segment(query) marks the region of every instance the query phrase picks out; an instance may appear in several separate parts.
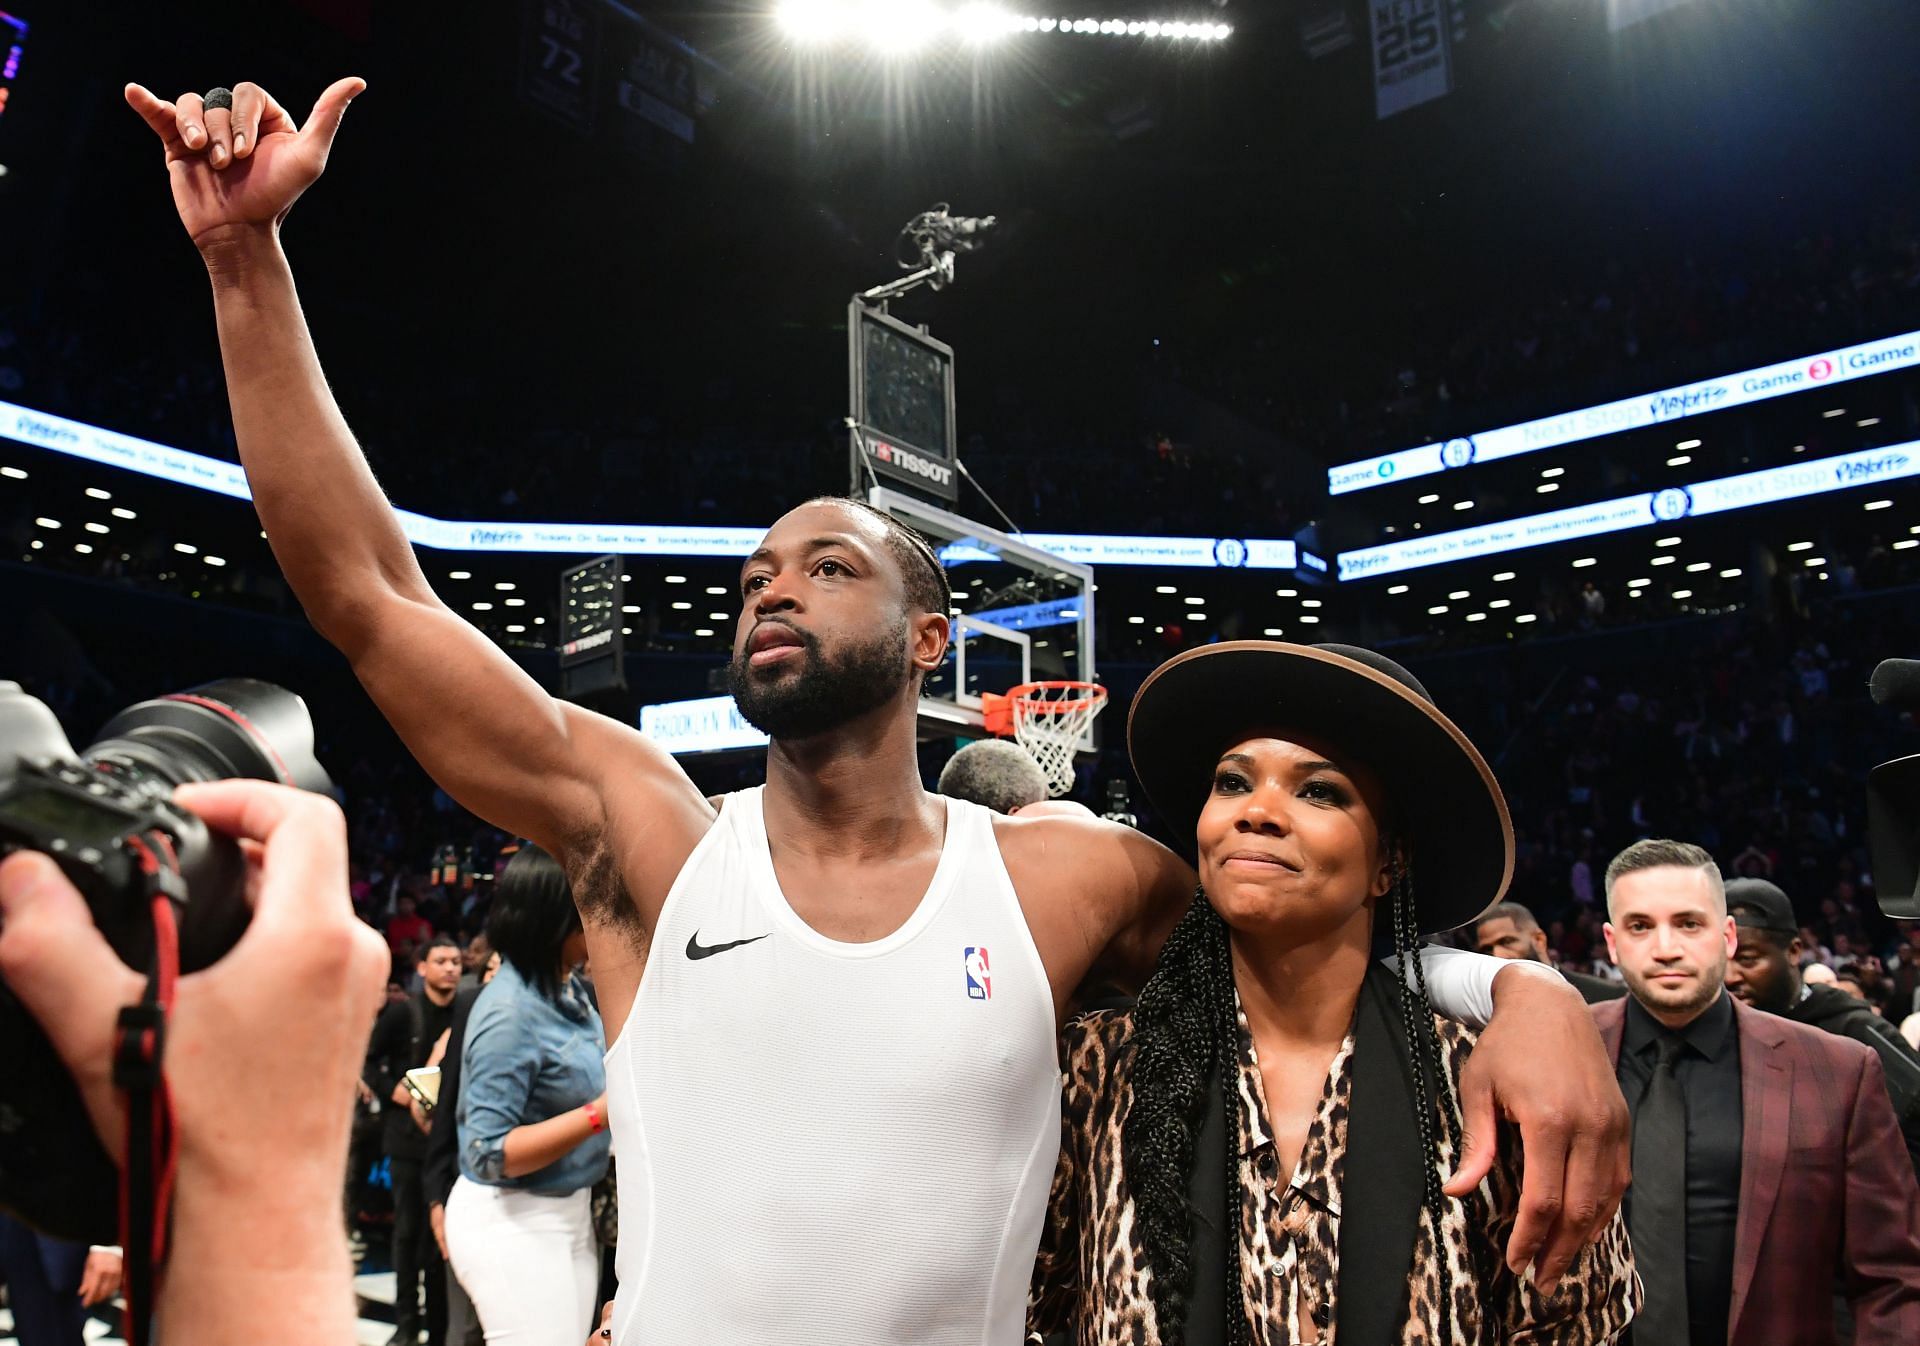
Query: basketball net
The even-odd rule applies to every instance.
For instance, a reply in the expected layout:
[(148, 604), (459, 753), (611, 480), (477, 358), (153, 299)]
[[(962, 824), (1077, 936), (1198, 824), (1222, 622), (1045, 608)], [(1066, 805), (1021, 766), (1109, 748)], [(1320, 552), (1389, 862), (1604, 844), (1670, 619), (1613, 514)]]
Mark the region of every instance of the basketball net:
[(1053, 681), (1018, 685), (1003, 696), (989, 693), (983, 698), (986, 728), (1000, 737), (1011, 736), (1039, 763), (1052, 797), (1070, 794), (1075, 780), (1074, 762), (1079, 742), (1107, 701), (1108, 691), (1098, 684), (1073, 681)]

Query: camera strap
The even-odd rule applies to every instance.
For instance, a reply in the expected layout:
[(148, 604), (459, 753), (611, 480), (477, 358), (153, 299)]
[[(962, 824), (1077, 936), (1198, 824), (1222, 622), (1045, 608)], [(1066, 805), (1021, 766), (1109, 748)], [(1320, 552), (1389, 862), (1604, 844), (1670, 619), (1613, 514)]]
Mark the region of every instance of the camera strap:
[(163, 832), (153, 831), (125, 842), (138, 865), (153, 924), (153, 948), (147, 984), (139, 1002), (121, 1009), (115, 1040), (113, 1080), (126, 1095), (128, 1111), (127, 1149), (120, 1173), (120, 1223), (126, 1270), (127, 1335), (130, 1346), (146, 1346), (150, 1340), (158, 1274), (165, 1262), (177, 1147), (171, 1099), (164, 1073), (165, 1037), (178, 977), (178, 916), (187, 894), (172, 842)]

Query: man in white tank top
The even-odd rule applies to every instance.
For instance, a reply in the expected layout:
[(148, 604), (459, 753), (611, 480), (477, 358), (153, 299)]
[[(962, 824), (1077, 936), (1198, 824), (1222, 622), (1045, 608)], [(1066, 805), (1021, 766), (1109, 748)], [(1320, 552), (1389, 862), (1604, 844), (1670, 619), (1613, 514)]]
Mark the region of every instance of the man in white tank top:
[[(1058, 1137), (1053, 1032), (1068, 996), (1098, 961), (1143, 972), (1195, 889), (1192, 868), (1139, 832), (1086, 817), (1003, 818), (926, 793), (916, 768), (916, 694), (949, 642), (947, 581), (926, 545), (885, 516), (852, 502), (813, 502), (782, 517), (743, 568), (734, 673), (742, 710), (771, 733), (766, 785), (713, 808), (668, 754), (630, 727), (553, 698), (436, 596), (331, 396), (306, 329), (278, 228), (294, 201), (319, 177), (356, 80), (339, 83), (304, 130), (258, 85), (236, 84), (231, 113), (128, 91), (178, 167), (205, 154), (228, 185), (216, 194), (175, 186), (175, 205), (208, 266), (239, 451), (272, 549), (314, 625), (349, 656), (358, 677), (435, 781), (466, 808), (560, 857), (574, 882), (608, 1032), (609, 1113), (624, 1182), (616, 1337), (630, 1346), (915, 1342), (1010, 1346), (1021, 1337), (1021, 1307)], [(1626, 1109), (1582, 1000), (1563, 984), (1509, 963), (1497, 978), (1435, 962), (1428, 982), (1442, 1011), (1478, 1021), (1490, 981), (1501, 1005), (1462, 1082), (1472, 1155), (1454, 1181), (1464, 1191), (1490, 1166), (1496, 1109), (1522, 1132), (1527, 1189), (1510, 1257), (1550, 1281), (1615, 1207), (1626, 1181)]]

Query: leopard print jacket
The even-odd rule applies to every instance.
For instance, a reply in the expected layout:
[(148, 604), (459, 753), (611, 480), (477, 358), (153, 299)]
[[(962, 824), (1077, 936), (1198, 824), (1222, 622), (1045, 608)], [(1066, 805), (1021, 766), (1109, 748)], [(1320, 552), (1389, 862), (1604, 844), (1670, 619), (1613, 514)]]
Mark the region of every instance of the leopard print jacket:
[[(1134, 1050), (1131, 1013), (1104, 1010), (1070, 1024), (1061, 1042), (1065, 1076), (1061, 1150), (1029, 1302), (1029, 1342), (1081, 1346), (1163, 1346), (1150, 1294), (1151, 1279), (1123, 1169), (1121, 1134), (1128, 1107)], [(1615, 1341), (1628, 1325), (1640, 1294), (1622, 1219), (1575, 1261), (1550, 1300), (1505, 1267), (1503, 1249), (1517, 1210), (1520, 1165), (1517, 1138), (1504, 1134), (1492, 1176), (1466, 1201), (1451, 1201), (1438, 1233), (1423, 1209), (1401, 1323), (1404, 1343), (1552, 1342), (1558, 1346)], [(1351, 1032), (1332, 1063), (1296, 1172), (1288, 1179), (1277, 1172), (1258, 1065), (1244, 1016), (1240, 1016), (1240, 1185), (1246, 1198), (1240, 1223), (1242, 1283), (1255, 1346), (1332, 1343), (1339, 1292), (1371, 1293), (1375, 1288), (1338, 1285), (1338, 1242), (1353, 1038)], [(1451, 1021), (1435, 1020), (1455, 1084), (1474, 1037)], [(1441, 1304), (1437, 1260), (1448, 1258), (1455, 1291), (1451, 1305)], [(1451, 1168), (1454, 1154), (1443, 1136), (1439, 1141), (1442, 1165)]]

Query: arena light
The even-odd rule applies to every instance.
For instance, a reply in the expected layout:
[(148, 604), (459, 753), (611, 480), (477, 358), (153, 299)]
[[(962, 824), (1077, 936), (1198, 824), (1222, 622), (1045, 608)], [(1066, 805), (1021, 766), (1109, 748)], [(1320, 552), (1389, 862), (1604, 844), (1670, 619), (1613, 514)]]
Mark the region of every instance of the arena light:
[(1475, 507), (1475, 502), (1472, 500), (1463, 500), (1455, 503), (1452, 508), (1457, 512), (1469, 510)]
[(1070, 36), (1149, 39), (1174, 43), (1223, 41), (1232, 35), (1231, 25), (1211, 21), (1077, 17), (1017, 13), (1001, 5), (979, 1), (943, 6), (930, 0), (783, 0), (774, 10), (775, 23), (789, 37), (803, 46), (818, 47), (849, 41), (864, 41), (885, 52), (910, 52), (946, 35), (978, 46), (1020, 34), (1061, 34)]
[(1808, 568), (1813, 568), (1825, 565), (1828, 559), (1824, 557), (1816, 556), (1807, 558), (1803, 564)]
[(1654, 566), (1663, 566), (1676, 563), (1677, 558), (1670, 555), (1653, 557), (1649, 563)]
[(78, 553), (83, 554), (91, 554), (93, 551), (92, 545), (83, 542), (75, 544), (74, 550)]
[(1429, 615), (1443, 615), (1449, 611), (1449, 607), (1444, 604), (1430, 606), (1427, 611)]
[(1685, 451), (1700, 447), (1704, 441), (1698, 439), (1690, 439), (1676, 442), (1676, 450)]
[(1303, 608), (1314, 609), (1320, 608), (1323, 604), (1320, 600), (1310, 600), (1302, 600), (1301, 605)]
[(513, 582), (504, 581), (494, 583), (494, 589), (499, 592), (511, 592), (515, 590), (516, 586)]
[(642, 609), (639, 605), (631, 604), (622, 606), (622, 614), (635, 615), (640, 613)]
[(1882, 422), (1880, 417), (1875, 416), (1860, 419), (1856, 421), (1857, 428), (1868, 428), (1879, 425)]
[(703, 638), (713, 637), (715, 633), (713, 629), (709, 628), (698, 628), (693, 633), (696, 637)]
[(463, 570), (457, 570), (449, 572), (450, 580), (466, 580), (471, 578), (471, 572)]
[(11, 479), (22, 480), (28, 479), (29, 474), (24, 470), (11, 466), (0, 467), (0, 475)]
[(1912, 538), (1902, 540), (1893, 544), (1892, 549), (1897, 550), (1909, 550), (1920, 546), (1920, 539), (1913, 539)]
[(1871, 512), (1886, 509), (1892, 507), (1893, 501), (1889, 499), (1883, 499), (1867, 502), (1864, 507), (1865, 510)]
[(225, 559), (221, 557), (212, 555), (208, 555), (202, 558), (204, 563), (209, 566), (216, 567), (224, 567), (227, 563)]
[(690, 611), (692, 607), (691, 602), (674, 602), (671, 606), (674, 611)]
[(516, 597), (509, 597), (504, 600), (504, 606), (509, 607), (524, 607), (526, 604), (526, 600)]
[(85, 494), (90, 498), (101, 500), (110, 500), (112, 497), (110, 492), (101, 488), (93, 487), (89, 487), (85, 489)]
[(85, 526), (86, 531), (98, 534), (106, 534), (111, 531), (108, 525), (95, 522), (88, 522)]
[(1292, 598), (1297, 596), (1298, 591), (1295, 589), (1288, 588), (1286, 589), (1276, 589), (1276, 596), (1284, 598)]
[(728, 613), (721, 612), (709, 613), (709, 620), (720, 622), (725, 622), (731, 619)]
[(1692, 462), (1692, 457), (1688, 454), (1682, 454), (1670, 457), (1666, 461), (1666, 465), (1670, 467), (1676, 467), (1688, 465)]
[(1470, 623), (1484, 621), (1488, 615), (1484, 612), (1467, 613), (1465, 620)]
[(687, 582), (687, 577), (680, 575), (668, 575), (664, 577), (664, 582), (668, 584), (683, 584)]
[(1787, 552), (1794, 553), (1808, 551), (1812, 550), (1815, 545), (1812, 541), (1800, 541), (1789, 544), (1787, 548)]
[(1560, 488), (1558, 483), (1554, 482), (1546, 482), (1536, 486), (1536, 493), (1545, 494), (1556, 492)]
[(493, 603), (482, 601), (471, 604), (471, 610), (478, 612), (485, 612), (493, 610)]
[(1525, 624), (1534, 622), (1537, 619), (1535, 614), (1527, 613), (1518, 615), (1515, 619), (1516, 624)]
[(1507, 608), (1512, 605), (1510, 600), (1502, 599), (1497, 599), (1489, 602), (1488, 607), (1494, 610), (1499, 610)]
[(1501, 572), (1496, 574), (1492, 577), (1494, 582), (1506, 582), (1514, 580), (1517, 576), (1517, 572)]
[(1822, 413), (1822, 417), (1829, 419), (1840, 417), (1846, 415), (1846, 409), (1842, 407), (1830, 409)]
[(110, 512), (115, 517), (125, 520), (133, 520), (138, 517), (135, 511), (122, 507), (114, 507)]
[(1466, 590), (1457, 590), (1449, 593), (1448, 597), (1450, 601), (1456, 601), (1463, 600), (1470, 597), (1470, 591)]
[(1592, 557), (1576, 558), (1572, 563), (1573, 568), (1588, 568), (1597, 565), (1597, 558)]
[(1397, 595), (1409, 592), (1411, 586), (1404, 584), (1397, 584), (1389, 587), (1387, 591), (1390, 595)]
[(173, 550), (181, 554), (192, 556), (198, 554), (198, 548), (192, 544), (182, 542), (174, 544)]
[(1178, 592), (1177, 587), (1170, 585), (1160, 585), (1155, 587), (1155, 593), (1162, 595), (1171, 595)]
[(1678, 536), (1670, 536), (1662, 538), (1656, 539), (1655, 546), (1664, 548), (1673, 547), (1681, 544), (1682, 538)]
[(1721, 570), (1719, 573), (1719, 578), (1726, 579), (1732, 579), (1742, 577), (1743, 571), (1739, 568), (1735, 567)]
[(1540, 475), (1546, 479), (1556, 478), (1564, 474), (1565, 468), (1557, 466), (1543, 469)]
[[(709, 586), (704, 590), (708, 596), (728, 596), (730, 592), (725, 586)], [(950, 596), (956, 599), (966, 598), (965, 594), (955, 593)]]
[(508, 624), (505, 629), (508, 633), (515, 634), (524, 633), (527, 628), (521, 624)]
[(57, 530), (61, 527), (60, 521), (47, 517), (37, 517), (34, 521), (36, 525), (42, 528)]
[(1710, 562), (1697, 562), (1687, 565), (1685, 568), (1688, 573), (1697, 573), (1705, 571), (1712, 568)]
[(1630, 589), (1636, 589), (1650, 586), (1652, 582), (1651, 578), (1641, 577), (1628, 581), (1627, 587)]
[(1302, 615), (1298, 620), (1304, 624), (1319, 624), (1320, 618), (1313, 615)]
[(1693, 595), (1691, 590), (1683, 589), (1673, 591), (1671, 597), (1677, 601), (1691, 598)]
[(1135, 615), (1128, 618), (1128, 623), (1132, 625), (1144, 625), (1146, 621), (1144, 616)]
[(1439, 502), (1440, 496), (1436, 493), (1430, 493), (1419, 497), (1418, 503), (1424, 505), (1435, 503)]

